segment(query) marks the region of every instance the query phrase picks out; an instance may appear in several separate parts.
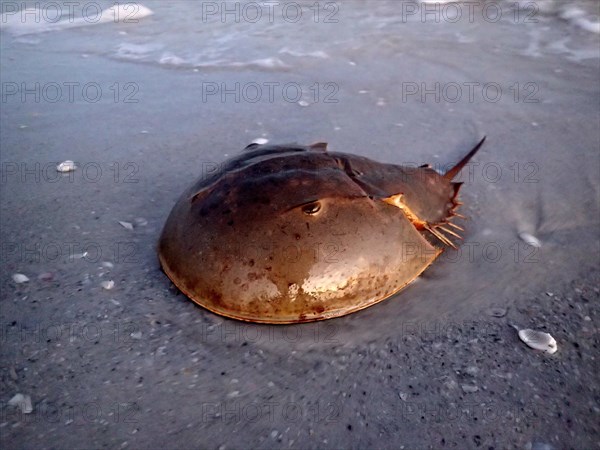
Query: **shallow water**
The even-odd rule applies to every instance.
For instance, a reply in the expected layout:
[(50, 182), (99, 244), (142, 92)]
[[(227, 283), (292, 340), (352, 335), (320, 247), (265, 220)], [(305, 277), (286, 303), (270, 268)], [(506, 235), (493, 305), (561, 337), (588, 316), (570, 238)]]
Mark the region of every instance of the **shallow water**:
[[(541, 291), (551, 291), (598, 269), (600, 184), (599, 37), (592, 24), (598, 19), (597, 1), (539, 2), (535, 11), (525, 6), (516, 13), (511, 1), (494, 4), (504, 14), (496, 21), (484, 15), (484, 2), (457, 21), (450, 10), (440, 10), (440, 22), (419, 16), (422, 6), (394, 1), (322, 3), (317, 16), (311, 2), (301, 2), (302, 16), (294, 23), (291, 9), (275, 8), (272, 22), (266, 14), (255, 24), (250, 6), (237, 17), (192, 6), (192, 2), (147, 2), (143, 4), (155, 13), (133, 22), (86, 24), (74, 27), (23, 24), (21, 20), (3, 23), (0, 61), (2, 65), (2, 241), (35, 249), (24, 253), (4, 246), (3, 278), (20, 271), (34, 280), (39, 272), (56, 271), (62, 279), (57, 290), (79, 296), (76, 304), (65, 309), (43, 302), (31, 315), (39, 320), (71, 319), (103, 314), (106, 293), (96, 289), (98, 261), (84, 258), (80, 264), (67, 260), (68, 243), (95, 243), (116, 266), (111, 275), (122, 289), (110, 295), (123, 305), (123, 316), (135, 321), (157, 316), (192, 335), (231, 326), (246, 337), (259, 330), (264, 338), (254, 340), (264, 354), (285, 357), (292, 351), (314, 349), (306, 363), (327, 357), (331, 344), (348, 348), (401, 334), (406, 327), (473, 321), (476, 313), (494, 305), (508, 306)], [(157, 236), (178, 195), (197, 177), (261, 136), (272, 143), (328, 141), (330, 148), (399, 164), (431, 163), (441, 167), (456, 161), (485, 134), (489, 141), (462, 176), (466, 235), (460, 251), (448, 251), (413, 285), (395, 297), (359, 313), (324, 323), (302, 325), (300, 337), (290, 338), (291, 328), (233, 324), (192, 305), (174, 291), (158, 268), (155, 252)], [(54, 164), (67, 159), (75, 160), (81, 169), (56, 179)], [(57, 259), (38, 251), (34, 245), (57, 245), (64, 250)], [(141, 216), (149, 222), (130, 233), (116, 221), (132, 221)], [(202, 352), (218, 354), (224, 342), (206, 338)], [(120, 242), (132, 245), (133, 260), (114, 252)], [(541, 248), (530, 247), (518, 235), (527, 232), (541, 241)], [(216, 367), (240, 364), (226, 353)], [(253, 376), (267, 377), (274, 366), (266, 364)], [(39, 298), (52, 294), (49, 290), (28, 294)], [(13, 294), (10, 286), (3, 290), (3, 302)], [(585, 13), (569, 19), (574, 7)]]

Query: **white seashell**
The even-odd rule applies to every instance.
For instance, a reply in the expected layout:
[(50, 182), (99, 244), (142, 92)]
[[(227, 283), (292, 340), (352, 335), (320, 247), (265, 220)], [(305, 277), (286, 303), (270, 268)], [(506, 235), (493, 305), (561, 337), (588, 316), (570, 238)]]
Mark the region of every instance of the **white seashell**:
[(252, 144), (256, 144), (263, 145), (268, 143), (269, 141), (268, 139), (264, 138), (257, 138), (252, 141)]
[(29, 281), (29, 278), (23, 274), (17, 273), (12, 276), (13, 281), (18, 284), (24, 283)]
[(541, 242), (534, 236), (528, 233), (522, 232), (523, 233), (519, 233), (519, 237), (526, 243), (531, 246), (538, 248), (542, 246)]
[(503, 317), (507, 314), (507, 310), (506, 308), (498, 307), (493, 307), (488, 310), (488, 314), (492, 316), (492, 317), (496, 317), (498, 318)]
[(464, 393), (474, 393), (479, 391), (479, 389), (477, 386), (473, 385), (464, 384), (460, 386)]
[(137, 226), (145, 226), (149, 223), (148, 222), (145, 218), (141, 217), (138, 217), (134, 219), (134, 221)]
[(131, 223), (122, 221), (117, 222), (125, 228), (129, 230), (133, 230), (133, 225)]
[(101, 285), (104, 289), (109, 290), (113, 288), (114, 288), (115, 284), (113, 280), (108, 280), (110, 281), (103, 281), (101, 284)]
[(57, 170), (58, 172), (62, 172), (64, 173), (74, 171), (76, 167), (74, 162), (70, 160), (67, 160), (57, 165)]
[(550, 334), (543, 332), (533, 330), (529, 329), (524, 329), (518, 331), (519, 338), (530, 347), (539, 350), (552, 354), (557, 351), (557, 345), (556, 341)]
[(18, 393), (11, 398), (8, 402), (8, 405), (13, 406), (19, 407), (22, 413), (26, 414), (30, 414), (33, 410), (31, 398), (29, 395), (25, 395)]

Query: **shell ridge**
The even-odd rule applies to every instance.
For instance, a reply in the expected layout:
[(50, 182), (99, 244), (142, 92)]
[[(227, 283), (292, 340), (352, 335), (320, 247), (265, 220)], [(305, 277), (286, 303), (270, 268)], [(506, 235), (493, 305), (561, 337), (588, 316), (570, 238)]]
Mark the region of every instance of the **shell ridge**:
[(382, 199), (389, 196), (383, 191), (365, 180), (360, 179), (362, 172), (352, 167), (351, 161), (345, 157), (336, 157), (332, 156), (332, 158), (336, 163), (340, 170), (344, 172), (350, 180), (354, 183), (364, 192), (365, 196), (372, 198), (376, 196)]

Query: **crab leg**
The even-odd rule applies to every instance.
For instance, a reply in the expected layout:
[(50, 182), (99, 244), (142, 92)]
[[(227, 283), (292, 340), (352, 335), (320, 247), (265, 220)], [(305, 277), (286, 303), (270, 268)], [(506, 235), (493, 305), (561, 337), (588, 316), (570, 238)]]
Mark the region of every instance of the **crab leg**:
[(451, 222), (446, 222), (445, 225), (448, 225), (454, 228), (464, 232), (465, 230), (461, 227)]
[(453, 211), (450, 213), (454, 216), (457, 216), (458, 217), (466, 220), (467, 218), (467, 217), (461, 214), (454, 211)]
[(453, 243), (446, 237), (441, 233), (428, 225), (425, 225), (424, 228), (437, 238), (443, 243), (450, 246), (455, 249), (457, 248), (454, 243)]
[(453, 236), (454, 236), (459, 239), (463, 239), (460, 235), (451, 230), (447, 229), (440, 225), (436, 228), (438, 228), (443, 231)]

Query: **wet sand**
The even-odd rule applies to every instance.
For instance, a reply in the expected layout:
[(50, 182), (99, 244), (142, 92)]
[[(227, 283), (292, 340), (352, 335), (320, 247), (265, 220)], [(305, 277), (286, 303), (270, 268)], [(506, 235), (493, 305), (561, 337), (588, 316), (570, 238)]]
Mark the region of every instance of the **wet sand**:
[[(17, 85), (19, 92), (2, 100), (0, 145), (2, 168), (1, 210), (2, 412), (0, 434), (4, 448), (190, 447), (211, 448), (592, 448), (600, 444), (598, 370), (600, 175), (598, 58), (577, 59), (571, 53), (550, 51), (549, 35), (518, 27), (497, 46), (498, 28), (460, 30), (467, 43), (444, 42), (447, 31), (426, 40), (419, 22), (399, 32), (365, 35), (339, 53), (324, 45), (330, 59), (304, 57), (293, 69), (176, 67), (119, 59), (100, 53), (54, 51), (50, 42), (22, 43), (4, 34), (1, 53), (3, 93)], [(273, 143), (328, 141), (331, 148), (400, 164), (452, 164), (485, 133), (489, 140), (463, 177), (465, 241), (459, 252), (448, 251), (416, 283), (382, 304), (340, 319), (296, 326), (260, 326), (230, 321), (199, 308), (177, 291), (157, 265), (156, 244), (161, 227), (178, 196), (192, 181), (261, 136)], [(258, 102), (206, 94), (208, 87), (272, 83), (301, 85), (307, 106), (285, 98), (278, 90), (272, 103), (265, 95)], [(519, 341), (514, 327), (544, 330), (556, 337), (559, 351), (552, 356), (536, 352)], [(468, 82), (496, 83), (503, 88), (500, 100), (492, 101), (477, 88), (473, 100), (448, 101), (453, 82), (463, 87)], [(32, 397), (33, 412), (25, 415), (6, 403), (18, 392)], [(570, 35), (570, 48), (587, 45), (591, 38), (581, 30), (557, 28), (556, 35)], [(446, 96), (409, 94), (411, 88), (437, 83), (447, 86)], [(56, 163), (69, 159), (77, 162), (75, 173), (57, 175)], [(93, 82), (103, 90), (97, 102), (80, 87)], [(21, 97), (21, 84), (40, 85), (38, 102), (34, 93)], [(518, 235), (527, 232), (541, 241), (541, 248), (528, 246)], [(63, 98), (52, 103), (52, 82), (62, 86)], [(18, 284), (11, 278), (14, 273), (26, 274), (30, 282)], [(71, 103), (64, 83), (78, 83)], [(71, 30), (72, 36), (93, 39), (88, 30)], [(317, 82), (321, 93), (318, 102), (310, 95)], [(537, 41), (538, 57), (524, 54)], [(114, 280), (114, 289), (103, 289), (100, 282)], [(513, 54), (513, 43), (525, 52)], [(118, 221), (134, 224), (131, 231)]]

